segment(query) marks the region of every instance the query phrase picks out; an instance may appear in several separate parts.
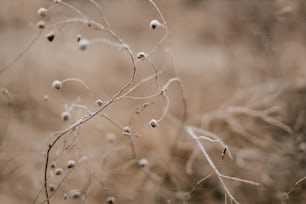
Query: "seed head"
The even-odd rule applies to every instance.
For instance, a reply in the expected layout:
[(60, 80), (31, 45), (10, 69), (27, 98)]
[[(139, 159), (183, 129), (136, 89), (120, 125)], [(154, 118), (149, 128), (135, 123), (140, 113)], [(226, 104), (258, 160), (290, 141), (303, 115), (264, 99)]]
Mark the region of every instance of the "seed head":
[(79, 33), (77, 36), (77, 42), (81, 42), (79, 41), (83, 38), (82, 37)]
[(131, 131), (130, 127), (126, 126), (123, 128), (123, 132), (126, 134), (129, 134)]
[(101, 99), (97, 99), (99, 100), (96, 100), (96, 104), (99, 106), (102, 106), (103, 105), (103, 101)]
[(67, 163), (67, 168), (70, 169), (74, 168), (76, 164), (77, 163), (73, 160), (68, 160)]
[(74, 189), (70, 191), (70, 197), (74, 199), (79, 199), (81, 195), (81, 192), (79, 190), (75, 189)]
[(138, 53), (137, 54), (137, 58), (139, 59), (143, 59), (148, 55), (144, 52), (140, 52)]
[(152, 119), (150, 122), (150, 125), (154, 128), (155, 128), (159, 125), (157, 120), (156, 119)]
[(89, 41), (85, 39), (80, 39), (79, 43), (78, 41), (79, 47), (79, 49), (82, 50), (86, 50), (89, 44)]
[(62, 88), (62, 82), (58, 80), (54, 80), (52, 83), (52, 87), (58, 90)]
[(148, 164), (148, 160), (144, 158), (143, 158), (138, 161), (138, 165), (141, 167), (146, 167)]
[(69, 112), (65, 111), (63, 112), (62, 112), (61, 116), (62, 120), (66, 121), (70, 119), (71, 118), (71, 114)]
[(61, 168), (56, 168), (55, 171), (55, 175), (59, 176), (62, 175), (63, 171), (63, 169)]
[(56, 168), (56, 163), (53, 161), (54, 162), (51, 162), (50, 166), (53, 170), (54, 169)]
[(46, 36), (47, 40), (50, 42), (52, 42), (53, 41), (55, 37), (55, 33), (53, 32), (49, 32)]
[(45, 27), (45, 22), (43, 21), (38, 21), (37, 26), (37, 28), (42, 29), (46, 28)]
[(52, 184), (49, 185), (49, 190), (50, 192), (54, 192), (56, 188), (56, 186)]
[(45, 8), (39, 8), (37, 12), (39, 16), (44, 17), (47, 15), (47, 11), (49, 11)]
[(107, 198), (107, 204), (114, 204), (115, 202), (115, 197), (111, 196)]
[(160, 22), (157, 20), (155, 19), (151, 21), (150, 23), (150, 27), (153, 31), (154, 30), (161, 26)]

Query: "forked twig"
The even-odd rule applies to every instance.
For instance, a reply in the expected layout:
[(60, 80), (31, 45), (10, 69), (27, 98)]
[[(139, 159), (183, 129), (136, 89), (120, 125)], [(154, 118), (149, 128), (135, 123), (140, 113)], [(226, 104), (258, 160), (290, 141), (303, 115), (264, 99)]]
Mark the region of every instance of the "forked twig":
[(247, 180), (229, 176), (226, 176), (220, 173), (220, 171), (219, 171), (207, 152), (203, 145), (200, 141), (200, 139), (195, 133), (196, 130), (198, 130), (193, 128), (195, 127), (187, 126), (186, 129), (187, 132), (196, 143), (199, 148), (206, 159), (213, 170), (213, 171), (217, 176), (225, 192), (233, 202), (237, 204), (239, 203), (236, 199), (231, 193), (225, 183), (223, 179), (224, 178), (233, 180), (243, 182), (254, 185), (256, 185), (258, 186), (259, 184), (255, 182)]

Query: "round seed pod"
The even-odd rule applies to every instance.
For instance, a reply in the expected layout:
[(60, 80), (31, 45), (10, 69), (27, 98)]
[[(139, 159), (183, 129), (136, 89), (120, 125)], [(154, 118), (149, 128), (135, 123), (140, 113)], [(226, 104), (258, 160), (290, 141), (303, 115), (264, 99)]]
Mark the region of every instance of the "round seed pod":
[(63, 121), (66, 121), (70, 119), (71, 118), (71, 114), (69, 112), (65, 111), (63, 113), (62, 111), (61, 117)]
[(154, 30), (160, 27), (161, 25), (159, 21), (155, 19), (151, 21), (150, 23), (150, 27), (153, 31)]
[(49, 32), (46, 36), (47, 40), (50, 42), (52, 42), (53, 41), (55, 37), (55, 33), (53, 32)]
[(67, 168), (70, 169), (74, 168), (76, 164), (77, 163), (73, 160), (68, 160), (67, 163)]
[(47, 14), (48, 10), (45, 8), (39, 8), (37, 12), (38, 15), (42, 17), (45, 17)]
[(58, 90), (62, 88), (62, 82), (58, 80), (56, 80), (52, 82), (52, 87)]
[(157, 120), (156, 119), (152, 119), (150, 122), (150, 125), (154, 128), (155, 128), (159, 125)]
[(63, 171), (63, 169), (61, 168), (56, 168), (54, 172), (56, 173), (54, 174), (58, 176), (62, 175)]

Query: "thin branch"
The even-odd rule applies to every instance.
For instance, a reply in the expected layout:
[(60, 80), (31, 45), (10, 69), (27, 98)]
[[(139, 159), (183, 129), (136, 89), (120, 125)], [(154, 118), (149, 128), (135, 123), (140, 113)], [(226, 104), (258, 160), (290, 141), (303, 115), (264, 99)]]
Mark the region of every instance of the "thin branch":
[(33, 39), (20, 51), (20, 53), (15, 56), (9, 63), (5, 65), (0, 68), (0, 75), (8, 69), (13, 65), (28, 51), (34, 44), (39, 38), (43, 32), (43, 30), (41, 30), (41, 31), (36, 34), (38, 35), (35, 35)]

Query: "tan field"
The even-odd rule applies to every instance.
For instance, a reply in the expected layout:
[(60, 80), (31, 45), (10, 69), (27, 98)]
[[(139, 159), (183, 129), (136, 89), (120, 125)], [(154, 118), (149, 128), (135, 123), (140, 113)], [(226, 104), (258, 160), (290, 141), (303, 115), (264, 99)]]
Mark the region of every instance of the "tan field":
[(29, 0), (18, 1), (0, 0), (0, 7), (0, 198), (0, 204), (31, 203), (36, 204), (109, 203), (139, 204), (168, 203), (197, 203), (295, 204), (304, 203), (306, 198), (306, 3), (302, 0), (163, 0), (119, 0), (115, 1), (99, 0), (45, 0), (41, 1)]

